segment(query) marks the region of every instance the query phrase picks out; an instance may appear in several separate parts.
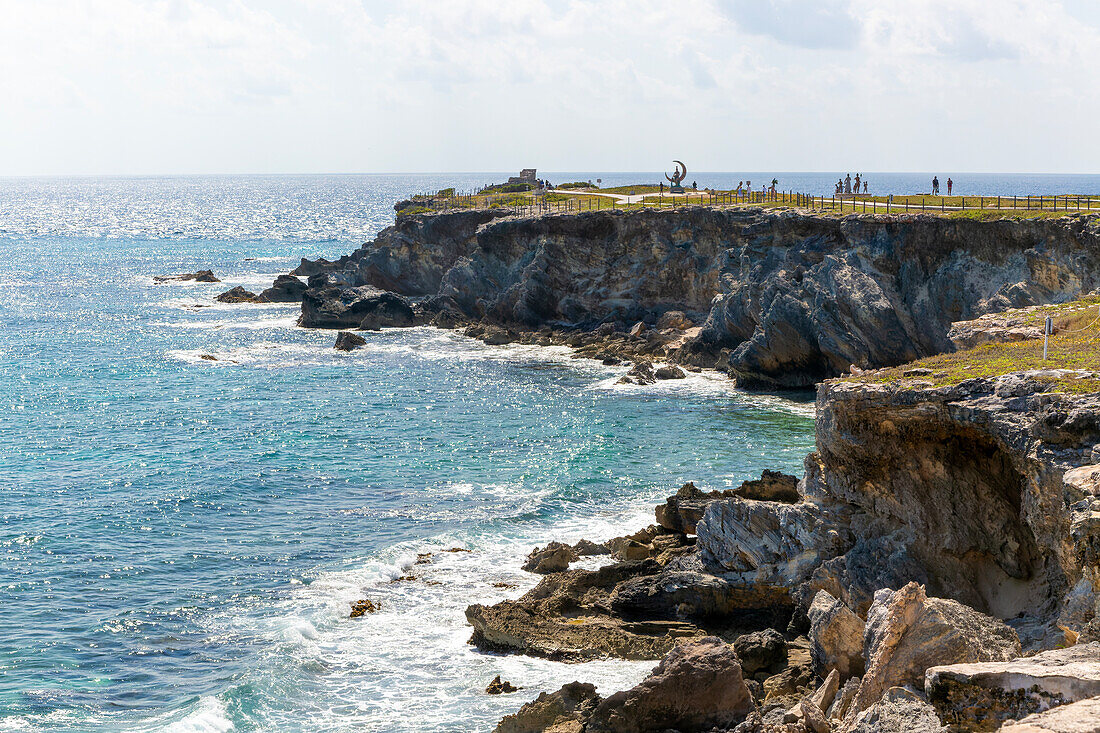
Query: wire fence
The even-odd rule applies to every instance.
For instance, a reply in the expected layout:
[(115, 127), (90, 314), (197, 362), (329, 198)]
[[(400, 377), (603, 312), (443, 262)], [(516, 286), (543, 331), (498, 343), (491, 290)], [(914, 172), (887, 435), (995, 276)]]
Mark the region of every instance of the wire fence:
[(551, 190), (535, 194), (509, 193), (490, 195), (474, 192), (440, 196), (425, 194), (415, 196), (401, 213), (420, 213), (466, 209), (508, 209), (520, 215), (608, 210), (670, 209), (692, 206), (731, 207), (757, 206), (768, 207), (791, 207), (811, 211), (850, 213), (891, 214), (928, 212), (944, 213), (966, 211), (1100, 212), (1100, 195), (1012, 196), (933, 196), (929, 195), (881, 196), (847, 194), (824, 196), (787, 191), (696, 191), (673, 195), (658, 192), (637, 194), (628, 198), (593, 192), (562, 192)]

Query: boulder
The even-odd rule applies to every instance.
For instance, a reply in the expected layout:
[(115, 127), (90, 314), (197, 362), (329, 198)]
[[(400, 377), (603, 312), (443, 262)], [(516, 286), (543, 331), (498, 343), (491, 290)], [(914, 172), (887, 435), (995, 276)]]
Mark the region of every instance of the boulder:
[(255, 294), (240, 286), (237, 286), (216, 296), (215, 300), (219, 302), (233, 304), (255, 302), (257, 297)]
[(361, 347), (366, 344), (366, 340), (360, 335), (347, 331), (340, 331), (337, 337), (334, 346), (335, 350), (350, 351)]
[(795, 476), (772, 470), (764, 469), (760, 479), (744, 481), (739, 488), (733, 491), (734, 495), (747, 499), (796, 503), (802, 498), (797, 489), (798, 480)]
[(784, 636), (774, 629), (769, 628), (759, 631), (740, 635), (733, 641), (733, 647), (740, 661), (743, 673), (750, 676), (762, 671), (778, 671), (787, 661), (787, 644)]
[(807, 613), (810, 621), (809, 637), (811, 644), (811, 653), (816, 673), (823, 678), (832, 670), (837, 671), (842, 679), (862, 675), (864, 667), (863, 652), (864, 622), (846, 606), (823, 589), (817, 593)]
[(833, 700), (828, 709), (827, 714), (830, 720), (843, 720), (851, 703), (858, 689), (861, 680), (857, 677), (853, 677), (845, 682), (836, 693)]
[(690, 319), (682, 311), (674, 310), (666, 312), (659, 317), (656, 324), (657, 330), (667, 330), (669, 329), (682, 331), (692, 327), (694, 325)]
[(374, 602), (369, 599), (362, 599), (351, 604), (351, 609), (350, 618), (357, 618), (369, 613), (373, 613), (381, 609), (380, 604)]
[(545, 574), (561, 572), (568, 569), (569, 563), (578, 559), (577, 553), (571, 546), (558, 542), (551, 542), (544, 548), (536, 548), (528, 555), (525, 564), (521, 567), (527, 571), (540, 574)]
[(1100, 697), (1094, 697), (1085, 700), (1053, 708), (1044, 712), (1032, 714), (1017, 722), (1009, 722), (1000, 729), (1001, 733), (1097, 733), (1100, 729)]
[(835, 699), (840, 689), (840, 675), (838, 671), (833, 668), (825, 678), (823, 682), (809, 699), (812, 703), (820, 709), (823, 713), (827, 713)]
[(927, 597), (923, 587), (914, 582), (896, 591), (884, 589), (877, 593), (868, 615), (864, 639), (864, 656), (866, 671), (847, 715), (847, 720), (877, 702), (888, 688), (907, 685), (919, 687), (924, 683), (925, 671), (937, 664), (1009, 660), (1021, 654), (1020, 641), (1015, 631), (1002, 622), (980, 613), (956, 601)]
[(852, 726), (848, 728), (847, 733), (946, 733), (948, 729), (944, 727), (932, 706), (917, 693), (904, 687), (894, 687), (887, 690), (881, 698), (858, 716)]
[(925, 688), (930, 700), (945, 720), (983, 730), (991, 730), (1008, 719), (1018, 719), (1050, 708), (1100, 696), (1100, 643), (1089, 643), (1043, 652), (1031, 657), (1000, 661), (952, 664), (932, 667), (926, 671)]
[(287, 274), (277, 276), (271, 287), (264, 289), (256, 298), (256, 302), (269, 303), (286, 303), (301, 302), (307, 287), (299, 278)]
[(799, 704), (799, 709), (806, 728), (815, 733), (830, 733), (830, 726), (823, 710), (815, 704), (808, 698), (803, 698)]
[(728, 728), (740, 723), (754, 708), (752, 697), (745, 683), (737, 656), (730, 647), (717, 637), (706, 637), (677, 645), (644, 680), (632, 689), (615, 693), (598, 704), (587, 723), (585, 733), (660, 733), (671, 728), (686, 733), (694, 731), (708, 731), (715, 727)]
[(675, 365), (665, 365), (655, 370), (654, 375), (657, 380), (664, 380), (683, 379), (687, 377), (684, 371)]
[(557, 692), (540, 694), (535, 700), (522, 706), (518, 712), (502, 719), (495, 729), (495, 733), (540, 733), (553, 731), (553, 733), (583, 733), (585, 720), (600, 699), (593, 684), (574, 682), (562, 686)]
[(644, 322), (639, 321), (633, 325), (629, 331), (629, 335), (633, 337), (639, 337), (643, 335), (646, 331), (646, 326)]

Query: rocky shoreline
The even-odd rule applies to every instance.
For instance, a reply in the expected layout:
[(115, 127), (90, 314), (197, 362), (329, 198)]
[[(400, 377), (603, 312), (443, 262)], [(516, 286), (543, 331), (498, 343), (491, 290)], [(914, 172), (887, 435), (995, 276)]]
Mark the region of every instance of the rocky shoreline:
[[(835, 378), (954, 349), (953, 340), (990, 339), (989, 328), (951, 326), (1014, 306), (1067, 301), (1100, 285), (1100, 218), (1079, 215), (1058, 220), (983, 222), (926, 217), (829, 217), (699, 207), (669, 212), (602, 212), (522, 218), (495, 209), (401, 218), (374, 241), (335, 262), (307, 260), (264, 293), (302, 302), (301, 326), (341, 330), (336, 348), (352, 350), (365, 342), (354, 330), (428, 325), (457, 330), (490, 344), (565, 345), (582, 357), (633, 365), (624, 381), (644, 384), (683, 376), (683, 370), (718, 369), (748, 388), (817, 388), (816, 451), (807, 456), (802, 479), (771, 472), (732, 491), (705, 492), (688, 483), (656, 509), (653, 525), (605, 543), (550, 544), (532, 551), (524, 568), (546, 577), (521, 598), (467, 608), (472, 644), (487, 651), (527, 654), (566, 661), (611, 657), (660, 661), (639, 686), (604, 697), (582, 681), (540, 696), (500, 722), (497, 731), (777, 731), (1100, 730), (1095, 718), (1100, 696), (1100, 394), (1060, 394), (1030, 373), (1011, 373), (938, 387), (916, 375), (900, 384)], [(569, 568), (586, 554), (610, 556), (599, 570)]]

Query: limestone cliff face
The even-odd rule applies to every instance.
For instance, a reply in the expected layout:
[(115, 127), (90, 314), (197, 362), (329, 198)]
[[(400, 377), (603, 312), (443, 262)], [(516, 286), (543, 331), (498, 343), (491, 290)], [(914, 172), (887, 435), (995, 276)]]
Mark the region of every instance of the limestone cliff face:
[[(865, 612), (875, 590), (916, 581), (927, 585), (930, 594), (954, 599), (1003, 619), (1026, 617), (1035, 622), (1031, 632), (1040, 646), (1059, 636), (1058, 624), (1080, 632), (1100, 613), (1100, 443), (1100, 395), (1048, 394), (1041, 382), (1027, 375), (1008, 375), (994, 380), (977, 378), (953, 387), (892, 386), (853, 382), (829, 382), (818, 387), (816, 453), (808, 457), (801, 504), (779, 506), (728, 498), (710, 504), (698, 526), (699, 545), (709, 563), (740, 578), (799, 586), (803, 599), (825, 590), (859, 612)], [(790, 516), (772, 526), (751, 518), (781, 510)], [(759, 546), (777, 549), (779, 558), (760, 553)], [(744, 530), (759, 525), (762, 529), (751, 537)]]
[(404, 218), (356, 252), (336, 262), (303, 262), (296, 275), (326, 275), (316, 286), (371, 286), (407, 295), (430, 296), (426, 306), (528, 329), (546, 325), (591, 327), (608, 322), (625, 329), (638, 320), (653, 324), (662, 313), (678, 309), (704, 325), (700, 333), (680, 350), (678, 359), (701, 366), (728, 369), (745, 386), (803, 388), (847, 371), (851, 363), (864, 368), (894, 365), (954, 348), (947, 335), (952, 322), (1015, 306), (1067, 300), (1100, 286), (1100, 220), (1096, 216), (1037, 221), (982, 222), (931, 217), (851, 216), (839, 219), (799, 214), (696, 207), (671, 211), (602, 212), (518, 218), (494, 210)]

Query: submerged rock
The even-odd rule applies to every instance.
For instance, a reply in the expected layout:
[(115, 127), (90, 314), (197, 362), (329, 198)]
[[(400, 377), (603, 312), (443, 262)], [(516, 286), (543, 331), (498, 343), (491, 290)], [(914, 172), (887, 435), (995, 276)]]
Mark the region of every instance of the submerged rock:
[(517, 691), (521, 688), (514, 687), (510, 682), (501, 680), (501, 676), (497, 674), (484, 691), (489, 695), (509, 694)]
[(360, 617), (368, 613), (374, 613), (380, 609), (380, 605), (368, 599), (362, 599), (351, 604), (351, 609), (350, 618), (355, 618)]
[(664, 380), (683, 379), (687, 377), (684, 371), (675, 365), (665, 365), (658, 368), (654, 371), (654, 375), (657, 380)]
[(1031, 657), (980, 663), (951, 664), (931, 667), (926, 673), (925, 690), (944, 720), (980, 730), (992, 730), (1008, 719), (1018, 719), (1049, 708), (1100, 696), (1100, 643), (1091, 643), (1043, 652)]
[(190, 281), (206, 283), (216, 283), (221, 281), (209, 270), (201, 270), (195, 272), (169, 276), (154, 276), (154, 282), (161, 283), (171, 281)]

